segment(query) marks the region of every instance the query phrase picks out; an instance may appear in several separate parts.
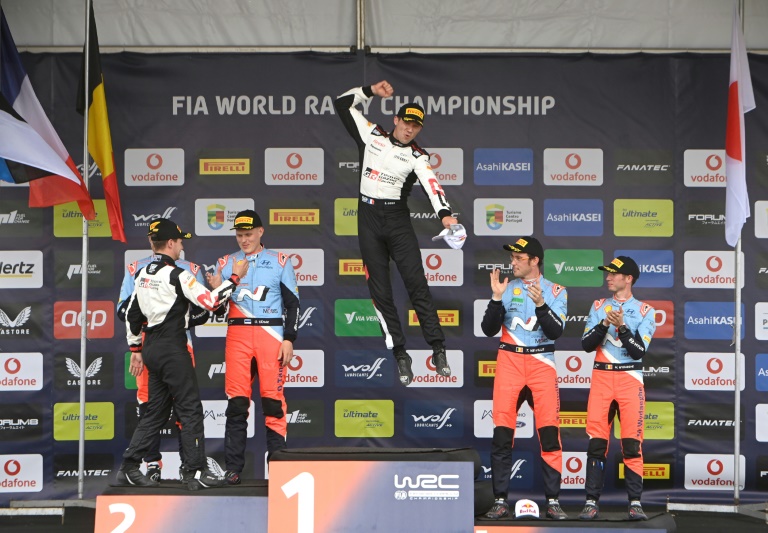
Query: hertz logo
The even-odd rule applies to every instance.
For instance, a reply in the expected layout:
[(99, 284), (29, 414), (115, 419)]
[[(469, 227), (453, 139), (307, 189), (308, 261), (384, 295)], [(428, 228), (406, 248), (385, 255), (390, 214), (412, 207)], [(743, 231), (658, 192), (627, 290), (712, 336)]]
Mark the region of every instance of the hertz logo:
[(365, 275), (365, 271), (362, 259), (339, 259), (339, 275)]
[[(660, 479), (670, 479), (670, 471), (671, 469), (669, 464), (643, 464), (643, 479), (649, 480)], [(625, 465), (622, 463), (619, 464), (619, 479), (625, 479)]]
[[(459, 326), (460, 322), (459, 315), (459, 310), (438, 310), (437, 312), (440, 325), (448, 327)], [(411, 309), (408, 314), (408, 322), (409, 326), (418, 326), (419, 324), (418, 316), (416, 315), (415, 311)]]
[(478, 377), (495, 377), (496, 373), (496, 361), (478, 361)]
[(270, 209), (270, 225), (319, 225), (320, 209)]
[(574, 412), (560, 411), (560, 427), (563, 428), (571, 427), (572, 428), (586, 428), (587, 418), (587, 412)]
[(250, 174), (250, 159), (246, 158), (212, 159), (199, 159), (199, 171), (201, 175), (209, 175), (213, 174), (220, 175), (224, 174), (235, 175)]

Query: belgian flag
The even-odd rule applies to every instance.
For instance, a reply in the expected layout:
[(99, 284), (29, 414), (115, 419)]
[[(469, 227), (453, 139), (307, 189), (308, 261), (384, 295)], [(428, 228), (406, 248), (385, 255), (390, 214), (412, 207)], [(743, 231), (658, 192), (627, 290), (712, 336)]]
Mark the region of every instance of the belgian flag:
[(80, 114), (84, 114), (85, 106), (84, 85), (85, 81), (85, 54), (88, 53), (89, 70), (88, 75), (88, 151), (101, 172), (110, 226), (113, 240), (126, 241), (113, 152), (106, 102), (103, 76), (101, 68), (97, 32), (93, 10), (89, 0), (88, 5), (89, 13), (90, 39), (87, 51), (84, 46), (83, 57), (77, 101), (77, 109)]

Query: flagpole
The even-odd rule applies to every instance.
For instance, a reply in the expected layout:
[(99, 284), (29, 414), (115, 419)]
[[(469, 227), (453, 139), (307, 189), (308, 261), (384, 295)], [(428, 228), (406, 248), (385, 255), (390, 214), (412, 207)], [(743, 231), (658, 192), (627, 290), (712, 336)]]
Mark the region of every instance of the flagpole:
[[(87, 219), (83, 218), (82, 230), (83, 234), (82, 240), (81, 283), (81, 314), (82, 318), (80, 344), (80, 393), (79, 402), (80, 406), (78, 460), (78, 499), (83, 499), (84, 487), (85, 414), (86, 408), (85, 398), (86, 388), (86, 348), (88, 320), (87, 315), (89, 245), (88, 238), (89, 227)], [(85, 33), (84, 56), (84, 84), (85, 98), (83, 144), (82, 174), (86, 189), (89, 189), (89, 179), (88, 124), (89, 100), (88, 96), (89, 50), (89, 18), (91, 6), (91, 0), (85, 0)]]
[(740, 359), (741, 347), (741, 325), (742, 321), (741, 306), (742, 297), (740, 286), (741, 279), (740, 272), (741, 238), (740, 236), (736, 243), (735, 254), (735, 321), (734, 325), (735, 383), (734, 448), (734, 505), (738, 506), (740, 498), (739, 488), (740, 476), (740, 428), (741, 424), (740, 411), (740, 391), (741, 385), (740, 381), (741, 365)]

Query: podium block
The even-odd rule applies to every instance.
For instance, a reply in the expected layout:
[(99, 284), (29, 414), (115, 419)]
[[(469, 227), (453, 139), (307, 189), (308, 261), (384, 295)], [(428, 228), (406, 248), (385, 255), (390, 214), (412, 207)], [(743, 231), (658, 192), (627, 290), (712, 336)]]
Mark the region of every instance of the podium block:
[(375, 530), (382, 531), (432, 531), (464, 533), (474, 529), (474, 455), (470, 452), (457, 453), (453, 450), (399, 451), (395, 449), (313, 449), (281, 452), (274, 454), (269, 468), (268, 533), (343, 533)]

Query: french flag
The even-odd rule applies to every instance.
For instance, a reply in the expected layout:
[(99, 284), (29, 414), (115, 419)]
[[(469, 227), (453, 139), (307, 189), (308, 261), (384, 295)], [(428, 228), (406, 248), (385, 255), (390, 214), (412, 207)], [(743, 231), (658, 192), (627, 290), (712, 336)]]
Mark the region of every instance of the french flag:
[(30, 188), (29, 207), (46, 207), (76, 201), (84, 217), (90, 220), (95, 218), (94, 206), (80, 173), (44, 112), (29, 81), (9, 29), (4, 13), (0, 9), (0, 180), (13, 183), (29, 183)]

